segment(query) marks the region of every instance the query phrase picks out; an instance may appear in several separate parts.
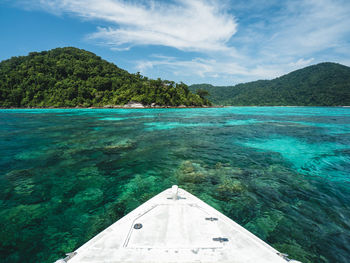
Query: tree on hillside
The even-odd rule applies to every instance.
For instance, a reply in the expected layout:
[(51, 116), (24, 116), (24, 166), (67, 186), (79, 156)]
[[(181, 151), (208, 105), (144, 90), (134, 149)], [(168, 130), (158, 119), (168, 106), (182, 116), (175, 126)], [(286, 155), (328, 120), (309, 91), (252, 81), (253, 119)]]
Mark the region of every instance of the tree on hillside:
[(209, 96), (209, 92), (207, 90), (199, 89), (198, 89), (196, 93), (198, 95), (202, 98), (204, 99), (205, 97)]

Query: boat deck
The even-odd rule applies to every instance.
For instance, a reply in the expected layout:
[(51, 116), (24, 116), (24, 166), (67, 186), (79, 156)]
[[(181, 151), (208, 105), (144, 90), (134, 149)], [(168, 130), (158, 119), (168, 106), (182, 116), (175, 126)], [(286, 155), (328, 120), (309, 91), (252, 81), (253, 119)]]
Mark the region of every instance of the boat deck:
[(283, 257), (279, 256), (277, 251), (242, 227), (196, 197), (182, 189), (175, 187), (166, 190), (151, 199), (109, 227), (75, 251), (67, 261), (71, 263), (84, 262), (155, 262), (203, 262), (260, 263), (287, 263)]

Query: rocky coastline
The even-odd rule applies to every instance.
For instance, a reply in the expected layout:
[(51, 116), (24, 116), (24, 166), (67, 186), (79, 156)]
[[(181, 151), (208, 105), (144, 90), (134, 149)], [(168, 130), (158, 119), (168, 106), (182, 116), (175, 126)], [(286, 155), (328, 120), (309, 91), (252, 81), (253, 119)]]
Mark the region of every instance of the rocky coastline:
[(177, 106), (173, 105), (158, 105), (154, 103), (150, 105), (143, 105), (142, 103), (136, 102), (130, 102), (124, 105), (111, 105), (95, 106), (85, 107), (81, 105), (82, 106), (70, 107), (42, 107), (38, 106), (32, 107), (21, 107), (1, 108), (0, 106), (0, 109), (147, 109), (166, 108), (221, 108), (226, 106), (217, 106), (219, 105), (213, 106), (204, 105), (200, 106), (191, 106), (181, 105)]

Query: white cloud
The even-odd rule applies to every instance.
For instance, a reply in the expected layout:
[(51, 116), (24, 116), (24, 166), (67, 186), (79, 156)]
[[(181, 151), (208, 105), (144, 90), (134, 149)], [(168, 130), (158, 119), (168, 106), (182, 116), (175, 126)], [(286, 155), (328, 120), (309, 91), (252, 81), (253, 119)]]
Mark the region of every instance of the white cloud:
[(311, 56), (311, 54), (338, 47), (342, 42), (347, 41), (350, 35), (350, 14), (350, 2), (338, 0), (299, 0), (297, 1), (288, 1), (283, 10), (275, 17), (270, 21), (275, 25), (271, 25), (270, 31), (274, 34), (272, 38), (267, 40), (262, 50), (268, 55), (286, 56)]
[(293, 68), (297, 68), (304, 67), (311, 64), (312, 62), (313, 60), (314, 62), (314, 58), (311, 58), (306, 60), (302, 58), (300, 59), (295, 62), (293, 62), (289, 63), (289, 67), (290, 66)]
[(159, 56), (159, 59), (147, 60), (142, 60), (137, 62), (136, 67), (142, 74), (146, 74), (161, 67), (163, 72), (166, 71), (170, 72), (175, 75), (185, 78), (191, 76), (195, 76), (203, 78), (216, 78), (229, 79), (234, 82), (229, 83), (232, 84), (248, 81), (254, 79), (269, 79), (277, 77), (285, 73), (286, 68), (283, 68), (279, 65), (257, 65), (251, 68), (246, 67), (235, 62), (226, 59), (226, 60), (207, 59), (197, 58), (190, 60), (178, 60), (172, 57)]
[[(205, 58), (194, 58), (187, 60), (165, 59), (148, 61), (147, 66), (143, 71), (162, 66), (162, 70), (169, 70), (185, 76), (193, 74), (205, 78), (218, 77), (221, 82), (234, 81), (234, 83), (259, 79), (271, 79), (317, 62), (328, 61), (345, 61), (343, 57), (349, 57), (347, 50), (350, 36), (350, 2), (341, 0), (292, 0), (277, 4), (279, 8), (274, 8), (276, 4), (270, 4), (263, 15), (256, 12), (263, 4), (259, 1), (252, 1), (252, 5), (248, 8), (245, 0), (241, 8), (245, 8), (245, 13), (241, 14), (240, 24), (237, 32), (230, 41), (231, 49), (235, 48), (234, 56), (224, 56), (228, 52), (216, 53), (213, 57), (209, 52)], [(250, 16), (254, 17), (253, 23), (245, 24), (244, 19)], [(138, 66), (143, 65), (140, 61)]]
[[(119, 51), (127, 50), (135, 46), (150, 45), (171, 47), (185, 52), (171, 52), (171, 54), (180, 54), (180, 57), (153, 56), (146, 53), (151, 49), (142, 54), (143, 59), (137, 58), (135, 68), (145, 74), (157, 73), (157, 77), (172, 76), (198, 76), (197, 81), (205, 82), (210, 78), (216, 78), (221, 83), (231, 84), (259, 79), (269, 79), (280, 76), (293, 70), (321, 61), (346, 62), (349, 66), (350, 12), (350, 0), (288, 0), (284, 1), (272, 0), (267, 1), (253, 0), (174, 0), (170, 1), (148, 0), (34, 0), (39, 6), (47, 11), (58, 14), (68, 14), (99, 23), (103, 27), (97, 27), (96, 32), (89, 34), (88, 39), (98, 40), (102, 44)], [(199, 53), (192, 53), (187, 51), (199, 51)]]
[(99, 39), (108, 44), (118, 49), (123, 49), (137, 45), (160, 45), (172, 47), (182, 50), (189, 51), (219, 51), (228, 50), (227, 43), (231, 37), (235, 34), (237, 25), (233, 16), (220, 9), (216, 1), (202, 0), (194, 0), (190, 1), (182, 0), (177, 0), (172, 4), (159, 1), (135, 2), (116, 0), (70, 0), (58, 1), (40, 0), (40, 5), (47, 9), (54, 10), (60, 13), (65, 12), (80, 16), (85, 19), (95, 19), (102, 20), (109, 23), (110, 27), (100, 27), (97, 32), (90, 35), (90, 38)]

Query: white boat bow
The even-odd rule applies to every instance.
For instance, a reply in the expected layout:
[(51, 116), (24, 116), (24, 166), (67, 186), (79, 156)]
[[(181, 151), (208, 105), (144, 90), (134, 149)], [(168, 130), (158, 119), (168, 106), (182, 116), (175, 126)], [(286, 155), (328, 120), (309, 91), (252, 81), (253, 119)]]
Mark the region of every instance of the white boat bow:
[(119, 220), (63, 259), (56, 261), (56, 263), (86, 263), (113, 263), (136, 263), (140, 262), (155, 263), (178, 263), (182, 262), (211, 263), (218, 262), (223, 263), (227, 262), (234, 263), (274, 263), (299, 262), (288, 259), (286, 255), (282, 254), (248, 231), (218, 211), (183, 189), (174, 186), (157, 195), (140, 206)]

